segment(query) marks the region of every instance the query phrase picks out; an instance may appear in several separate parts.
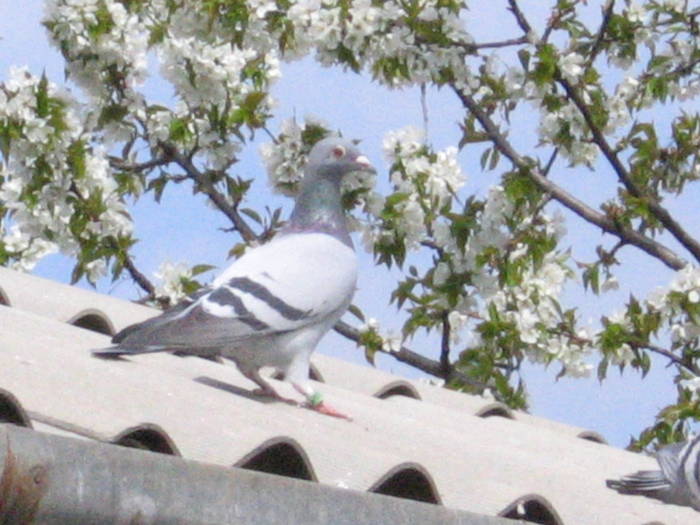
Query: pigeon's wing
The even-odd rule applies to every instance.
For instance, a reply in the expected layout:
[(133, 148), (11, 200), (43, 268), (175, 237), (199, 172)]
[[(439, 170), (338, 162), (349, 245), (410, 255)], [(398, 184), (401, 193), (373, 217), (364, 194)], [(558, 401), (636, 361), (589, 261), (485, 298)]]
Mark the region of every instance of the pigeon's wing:
[(698, 469), (698, 458), (700, 454), (700, 437), (690, 441), (672, 444), (659, 449), (656, 455), (661, 470), (653, 471), (641, 471), (625, 476), (618, 480), (607, 480), (607, 486), (623, 494), (638, 494), (658, 499), (668, 503), (691, 506), (700, 510), (700, 473)]
[(682, 478), (679, 483), (685, 490), (691, 506), (697, 510), (700, 510), (700, 435), (697, 435), (687, 443), (680, 453), (680, 475)]
[(146, 320), (142, 322), (133, 324), (126, 327), (117, 333), (112, 340), (113, 343), (121, 343), (132, 335), (141, 332), (142, 334), (160, 325), (164, 325), (181, 316), (183, 312), (189, 308), (200, 299), (212, 291), (212, 287), (203, 287), (194, 293), (184, 298), (177, 304), (158, 316)]
[(355, 288), (356, 278), (356, 261), (354, 251), (330, 235), (315, 233), (301, 233), (286, 235), (249, 251), (214, 281), (211, 288), (203, 292), (188, 305), (180, 306), (157, 317), (127, 328), (114, 337), (117, 346), (98, 353), (105, 354), (136, 353), (170, 350), (192, 351), (199, 354), (213, 353), (217, 349), (254, 337), (263, 337), (299, 329), (340, 315), (348, 306)]
[(678, 485), (680, 481), (681, 465), (681, 461), (685, 451), (689, 444), (686, 442), (679, 442), (662, 447), (656, 452), (656, 457), (664, 476), (671, 485)]

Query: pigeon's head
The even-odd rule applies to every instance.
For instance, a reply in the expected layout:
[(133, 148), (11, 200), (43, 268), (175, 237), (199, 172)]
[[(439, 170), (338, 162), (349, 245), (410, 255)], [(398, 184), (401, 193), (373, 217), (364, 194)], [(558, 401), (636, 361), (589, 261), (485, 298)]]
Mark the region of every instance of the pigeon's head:
[(315, 174), (318, 176), (341, 179), (345, 174), (356, 171), (367, 171), (374, 172), (375, 170), (367, 158), (358, 149), (352, 141), (335, 136), (333, 136), (322, 140), (314, 145), (309, 154), (307, 174)]

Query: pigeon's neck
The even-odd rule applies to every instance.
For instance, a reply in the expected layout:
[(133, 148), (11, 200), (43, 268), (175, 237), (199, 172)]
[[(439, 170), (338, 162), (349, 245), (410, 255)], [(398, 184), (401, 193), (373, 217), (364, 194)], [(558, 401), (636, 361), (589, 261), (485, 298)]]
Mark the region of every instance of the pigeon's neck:
[(295, 206), (286, 229), (287, 232), (320, 232), (332, 235), (352, 248), (352, 242), (347, 229), (346, 219), (341, 202), (340, 182), (338, 179), (332, 180), (324, 178), (318, 178), (302, 184)]

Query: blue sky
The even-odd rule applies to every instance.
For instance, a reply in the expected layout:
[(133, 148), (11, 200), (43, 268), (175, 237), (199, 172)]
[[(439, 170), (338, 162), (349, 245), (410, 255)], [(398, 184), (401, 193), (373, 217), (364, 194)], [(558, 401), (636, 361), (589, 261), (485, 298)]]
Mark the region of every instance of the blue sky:
[[(271, 129), (276, 132), (281, 119), (310, 114), (323, 119), (346, 136), (362, 139), (362, 148), (379, 169), (380, 190), (386, 186), (387, 166), (380, 149), (384, 133), (408, 125), (422, 126), (423, 120), (418, 89), (390, 91), (371, 83), (367, 78), (322, 68), (308, 59), (283, 66), (283, 77), (274, 90), (279, 105)], [(674, 389), (663, 366), (657, 366), (643, 382), (635, 372), (621, 376), (613, 369), (602, 386), (595, 378), (554, 380), (558, 367), (547, 370), (527, 365), (525, 372), (533, 414), (598, 431), (611, 443), (623, 447), (631, 436), (652, 422), (654, 413), (674, 399)], [(173, 187), (166, 190), (160, 207), (143, 198), (132, 210), (138, 236), (142, 241), (135, 249), (136, 264), (151, 276), (162, 261), (194, 263), (208, 262), (221, 268), (227, 265), (226, 254), (236, 239), (218, 228), (228, 226), (222, 217), (205, 206), (201, 197), (193, 198), (189, 187)], [(27, 65), (35, 75), (45, 70), (51, 81), (64, 83), (62, 57), (49, 46), (39, 21), (42, 10), (41, 0), (5, 1), (0, 25), (0, 80), (5, 79), (10, 65)], [(584, 319), (595, 319), (631, 292), (640, 297), (653, 287), (667, 283), (671, 272), (627, 249), (620, 258), (628, 265), (619, 275), (622, 287), (618, 293), (600, 298), (571, 289), (565, 296), (565, 303), (578, 305)], [(369, 316), (378, 318), (382, 327), (400, 331), (401, 321), (387, 304), (393, 281), (390, 272), (373, 265), (371, 255), (362, 254), (359, 288), (355, 301)], [(429, 139), (437, 149), (456, 144), (460, 136), (457, 122), (463, 113), (455, 99), (448, 92), (428, 91)], [(232, 173), (256, 178), (249, 206), (255, 208), (283, 206), (288, 212), (290, 200), (270, 193), (256, 146), (267, 139), (262, 133), (243, 153)], [(600, 172), (555, 170), (552, 176), (582, 198), (597, 204), (609, 196), (612, 188), (609, 171), (602, 167)], [(602, 238), (598, 230), (570, 219), (566, 242), (581, 260), (591, 260), (593, 246)], [(469, 180), (464, 192), (482, 194), (497, 181), (497, 173), (479, 172), (479, 155), (472, 150), (460, 153)], [(319, 351), (358, 363), (364, 363), (363, 353), (350, 342), (335, 334), (330, 334), (322, 342)], [(61, 281), (69, 281), (72, 264), (58, 255), (43, 260), (34, 273)], [(476, 23), (469, 26), (479, 38), (497, 40), (507, 35), (511, 23), (483, 24)], [(379, 368), (414, 378), (418, 373), (386, 357), (377, 360)], [(99, 285), (101, 291), (133, 299), (135, 289), (125, 282)], [(427, 355), (437, 355), (435, 340), (420, 337), (407, 345)], [(148, 85), (149, 93), (166, 101), (170, 95), (169, 88), (153, 81)], [(695, 193), (678, 204), (686, 216), (697, 213)], [(527, 146), (535, 139), (531, 133), (510, 137), (517, 146)], [(493, 16), (503, 17), (503, 2), (492, 2)], [(533, 120), (536, 116), (524, 109), (513, 117)], [(654, 120), (663, 125), (669, 118), (660, 113)]]

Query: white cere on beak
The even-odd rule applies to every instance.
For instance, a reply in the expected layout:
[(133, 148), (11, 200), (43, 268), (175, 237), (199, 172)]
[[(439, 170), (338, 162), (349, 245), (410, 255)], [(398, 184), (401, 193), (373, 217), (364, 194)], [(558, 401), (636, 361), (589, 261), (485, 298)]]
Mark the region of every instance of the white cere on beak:
[(361, 155), (357, 157), (356, 156), (355, 163), (365, 168), (371, 168), (372, 166), (369, 160), (366, 156), (362, 155)]

